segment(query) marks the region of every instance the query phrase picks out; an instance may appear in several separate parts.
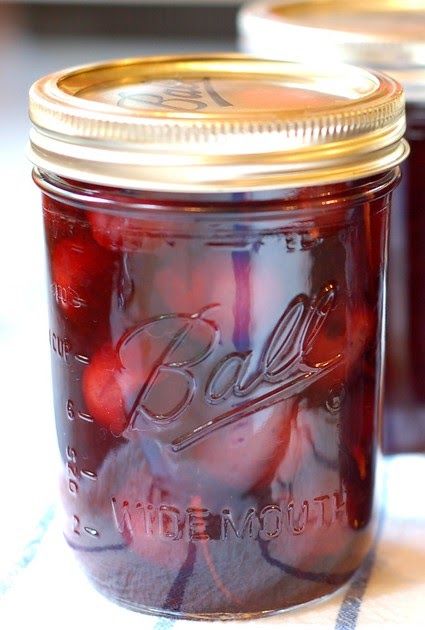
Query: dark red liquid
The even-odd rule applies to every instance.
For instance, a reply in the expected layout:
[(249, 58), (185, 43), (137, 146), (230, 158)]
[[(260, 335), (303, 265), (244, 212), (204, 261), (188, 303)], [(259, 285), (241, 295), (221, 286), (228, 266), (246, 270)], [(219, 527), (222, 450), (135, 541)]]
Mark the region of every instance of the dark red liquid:
[[(251, 615), (282, 609), (331, 593), (348, 580), (365, 556), (372, 534), (377, 429), (381, 403), (380, 381), (381, 363), (380, 337), (388, 202), (397, 171), (367, 181), (291, 191), (262, 202), (238, 194), (221, 200), (146, 197), (133, 193), (58, 183), (63, 189), (63, 201), (43, 195), (51, 294), (50, 307), (53, 374), (58, 438), (64, 465), (61, 487), (66, 516), (65, 535), (94, 584), (109, 597), (132, 608), (185, 616)], [(86, 195), (84, 200), (65, 200), (65, 190)], [(47, 179), (37, 181), (46, 191)]]
[(389, 281), (387, 364), (385, 436), (385, 448), (387, 452), (414, 451), (425, 451), (425, 267), (424, 260), (425, 208), (425, 106), (411, 105), (407, 108), (407, 136), (411, 150), (410, 157), (402, 167), (403, 175), (402, 183), (395, 196), (391, 224)]

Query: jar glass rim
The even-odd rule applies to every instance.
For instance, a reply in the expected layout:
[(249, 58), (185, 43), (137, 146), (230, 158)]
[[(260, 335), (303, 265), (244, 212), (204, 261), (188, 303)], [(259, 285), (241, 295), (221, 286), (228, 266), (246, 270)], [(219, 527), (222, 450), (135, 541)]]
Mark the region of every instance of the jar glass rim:
[[(253, 191), (233, 193), (176, 193), (165, 191), (134, 190), (134, 189), (123, 190), (111, 187), (97, 187), (88, 182), (69, 181), (49, 172), (33, 168), (33, 179), (44, 194), (63, 203), (67, 202), (86, 211), (114, 215), (138, 213), (151, 214), (157, 221), (162, 214), (165, 221), (167, 217), (176, 216), (191, 215), (198, 220), (229, 217), (231, 221), (243, 221), (250, 218), (268, 221), (282, 219), (282, 211), (288, 219), (305, 219), (309, 222), (309, 215), (316, 210), (325, 208), (328, 213), (351, 206), (357, 206), (374, 199), (382, 198), (394, 189), (401, 177), (399, 166), (385, 172), (359, 180), (345, 182), (345, 186), (332, 187), (328, 185), (314, 186), (303, 189), (303, 202), (301, 208), (299, 202), (299, 190), (295, 188), (269, 191)], [(117, 192), (121, 194), (117, 202)]]

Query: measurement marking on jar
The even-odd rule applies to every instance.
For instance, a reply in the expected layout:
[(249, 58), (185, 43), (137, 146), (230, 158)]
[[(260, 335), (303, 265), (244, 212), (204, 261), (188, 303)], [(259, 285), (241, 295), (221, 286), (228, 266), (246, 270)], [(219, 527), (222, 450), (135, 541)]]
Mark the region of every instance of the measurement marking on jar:
[(74, 403), (71, 399), (68, 399), (66, 405), (66, 413), (68, 420), (72, 422), (75, 418), (75, 414)]
[(78, 418), (84, 421), (89, 423), (93, 423), (94, 422), (94, 418), (90, 415), (88, 413), (82, 412), (78, 412)]
[(91, 481), (97, 481), (98, 478), (96, 473), (87, 469), (80, 469), (77, 462), (77, 453), (75, 449), (68, 445), (66, 449), (66, 473), (68, 481), (68, 489), (70, 493), (74, 495), (78, 494), (79, 487), (77, 482), (82, 477)]
[(87, 470), (81, 470), (81, 476), (93, 481), (97, 481), (97, 474), (91, 471)]
[(72, 525), (73, 533), (79, 536), (83, 533), (85, 533), (92, 537), (97, 538), (100, 536), (100, 532), (93, 527), (89, 526), (82, 526), (80, 517), (74, 514), (72, 517)]
[(68, 482), (68, 489), (71, 495), (76, 495), (78, 494), (78, 485), (73, 479), (69, 479)]
[(57, 304), (62, 308), (72, 308), (74, 309), (87, 308), (87, 303), (71, 286), (65, 287), (60, 285), (56, 283), (51, 283), (51, 290), (54, 298)]
[(90, 365), (90, 358), (86, 355), (79, 353), (74, 355), (72, 351), (72, 346), (70, 340), (66, 337), (62, 337), (52, 330), (49, 330), (49, 344), (53, 353), (61, 359), (67, 364), (69, 364), (70, 358), (74, 357), (75, 361), (84, 365)]
[(84, 355), (80, 354), (76, 354), (75, 356), (75, 360), (80, 363), (85, 365), (89, 365), (90, 363), (90, 358)]
[(76, 463), (76, 460), (77, 454), (75, 449), (68, 445), (66, 449), (66, 457), (69, 462)]
[(80, 520), (78, 516), (77, 515), (73, 515), (73, 526), (72, 524), (73, 529), (73, 533), (79, 536), (81, 534), (80, 529)]
[(76, 417), (86, 422), (90, 423), (94, 423), (94, 418), (89, 414), (85, 412), (80, 411), (76, 411), (74, 401), (68, 398), (66, 405), (66, 414), (69, 421), (74, 421)]
[(75, 449), (68, 445), (66, 449), (66, 472), (68, 484), (68, 490), (70, 494), (74, 495), (74, 496), (78, 494), (79, 488), (77, 481), (78, 479), (77, 454)]
[(55, 354), (67, 364), (69, 363), (69, 359), (71, 348), (71, 344), (69, 340), (65, 337), (61, 337), (51, 330), (49, 330), (49, 341), (51, 349)]
[(93, 537), (99, 537), (99, 533), (95, 528), (87, 526), (84, 527), (84, 532)]

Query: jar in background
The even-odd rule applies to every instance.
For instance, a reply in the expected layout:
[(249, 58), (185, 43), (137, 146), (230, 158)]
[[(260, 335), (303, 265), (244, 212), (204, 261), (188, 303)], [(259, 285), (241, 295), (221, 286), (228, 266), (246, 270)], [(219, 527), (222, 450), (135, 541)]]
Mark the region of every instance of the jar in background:
[(385, 449), (389, 453), (414, 451), (425, 452), (425, 273), (422, 235), (425, 228), (425, 184), (423, 175), (425, 171), (425, 63), (422, 78), (424, 89), (423, 102), (410, 101), (407, 107), (407, 127), (406, 134), (411, 150), (409, 158), (402, 166), (402, 182), (395, 194), (392, 213), (389, 266), (388, 309), (388, 350), (386, 366), (386, 413), (384, 425)]
[(328, 595), (346, 583), (363, 561), (373, 536), (378, 427), (381, 413), (382, 324), (389, 205), (407, 149), (404, 140), (404, 101), (401, 87), (392, 79), (354, 68), (332, 69), (219, 55), (126, 60), (63, 71), (40, 80), (31, 88), (31, 155), (36, 183), (42, 189), (50, 292), (50, 337), (56, 422), (61, 458), (61, 493), (65, 516), (65, 537), (94, 585), (109, 598), (135, 610), (188, 618), (247, 618), (278, 611)]
[(370, 67), (395, 76), (404, 86), (407, 100), (407, 136), (411, 149), (409, 160), (403, 164), (403, 181), (396, 193), (392, 211), (388, 284), (387, 341), (385, 415), (383, 426), (383, 444), (385, 452), (425, 451), (425, 328), (424, 324), (425, 294), (425, 274), (423, 262), (422, 229), (424, 227), (425, 187), (423, 176), (425, 165), (425, 0), (358, 0), (354, 2), (343, 2), (336, 0), (302, 2), (298, 0), (277, 0), (246, 5), (238, 16), (241, 47), (246, 52), (271, 58), (302, 61), (313, 59), (320, 63), (341, 62)]

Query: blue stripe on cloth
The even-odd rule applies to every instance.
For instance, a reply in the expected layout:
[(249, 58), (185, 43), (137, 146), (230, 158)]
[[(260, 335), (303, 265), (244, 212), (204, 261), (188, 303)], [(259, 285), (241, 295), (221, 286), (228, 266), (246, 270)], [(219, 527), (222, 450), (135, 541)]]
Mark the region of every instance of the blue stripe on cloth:
[(40, 546), (53, 520), (55, 514), (55, 510), (53, 506), (50, 506), (39, 521), (38, 521), (35, 532), (30, 541), (26, 544), (20, 557), (8, 573), (5, 578), (0, 581), (0, 597), (6, 593), (12, 586), (15, 580), (18, 576), (20, 572), (27, 568), (29, 564), (33, 561), (36, 556)]
[[(196, 556), (196, 548), (194, 543), (190, 543), (189, 546), (188, 554), (172, 586), (171, 587), (163, 606), (164, 610), (180, 612), (188, 580), (189, 580), (193, 573)], [(177, 623), (178, 619), (167, 618), (160, 619), (155, 623), (154, 630), (170, 630)]]
[(367, 556), (361, 568), (352, 582), (341, 606), (337, 617), (335, 626), (336, 630), (353, 630), (356, 628), (360, 610), (374, 564), (376, 555), (376, 548), (374, 547)]
[(387, 491), (387, 479), (384, 475), (384, 484), (381, 508), (379, 513), (378, 522), (378, 526), (375, 539), (372, 547), (359, 570), (355, 575), (351, 583), (339, 610), (335, 625), (335, 630), (355, 630), (366, 591), (372, 572), (375, 563), (377, 552), (377, 546), (380, 539), (383, 528), (386, 513)]
[(340, 586), (345, 583), (351, 577), (352, 572), (338, 574), (326, 572), (319, 573), (304, 571), (280, 561), (271, 556), (268, 550), (268, 541), (259, 540), (260, 549), (263, 557), (270, 565), (276, 567), (281, 571), (298, 579), (312, 582), (328, 584), (336, 586)]

